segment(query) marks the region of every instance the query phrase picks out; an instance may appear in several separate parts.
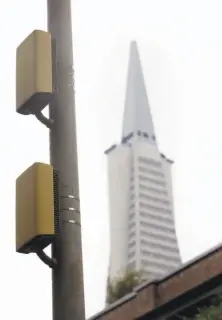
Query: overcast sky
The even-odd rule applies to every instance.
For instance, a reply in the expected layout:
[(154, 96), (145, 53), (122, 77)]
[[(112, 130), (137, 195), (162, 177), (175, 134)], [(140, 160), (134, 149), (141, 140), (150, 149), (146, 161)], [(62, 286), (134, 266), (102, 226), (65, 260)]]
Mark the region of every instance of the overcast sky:
[[(222, 22), (221, 15), (222, 5), (220, 0), (111, 0), (74, 0), (73, 5), (73, 26), (76, 84), (81, 207), (83, 224), (83, 241), (86, 308), (88, 317), (103, 308), (104, 303), (109, 245), (106, 174), (106, 159), (102, 151), (120, 139), (129, 49), (129, 42), (133, 39), (137, 40), (141, 58), (157, 136), (161, 151), (176, 161), (173, 170), (176, 227), (183, 261), (188, 260), (217, 244), (221, 241), (222, 207), (222, 94)], [(0, 144), (1, 151), (0, 164), (0, 209), (1, 221), (0, 244), (1, 261), (0, 284), (1, 317), (38, 320), (48, 320), (51, 316), (51, 271), (33, 255), (20, 255), (15, 253), (15, 179), (24, 170), (35, 161), (48, 162), (48, 130), (30, 116), (17, 115), (15, 111), (15, 48), (34, 29), (46, 29), (46, 0), (8, 0), (1, 3), (0, 17), (1, 61), (0, 84), (1, 109)]]

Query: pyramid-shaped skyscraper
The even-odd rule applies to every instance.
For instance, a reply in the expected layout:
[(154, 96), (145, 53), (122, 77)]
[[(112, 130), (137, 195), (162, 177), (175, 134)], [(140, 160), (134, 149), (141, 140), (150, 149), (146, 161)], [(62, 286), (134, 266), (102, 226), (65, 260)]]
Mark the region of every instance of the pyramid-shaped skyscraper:
[(161, 153), (158, 148), (153, 122), (144, 79), (136, 42), (131, 42), (130, 54), (122, 133), (122, 138), (120, 144), (111, 146), (106, 152), (108, 159), (108, 180), (110, 227), (110, 247), (109, 278), (111, 279), (122, 274), (127, 270), (142, 270), (145, 278), (150, 279), (160, 278), (176, 269), (181, 265), (181, 261), (175, 229), (174, 213), (172, 189), (171, 168), (173, 162)]

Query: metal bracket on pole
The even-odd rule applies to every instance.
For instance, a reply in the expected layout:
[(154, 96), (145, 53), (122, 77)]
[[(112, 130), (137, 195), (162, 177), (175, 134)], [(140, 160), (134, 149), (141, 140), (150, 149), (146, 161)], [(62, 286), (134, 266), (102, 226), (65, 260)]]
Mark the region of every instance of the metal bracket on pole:
[(60, 211), (72, 211), (76, 212), (80, 214), (80, 211), (72, 207), (66, 207), (68, 208), (64, 207), (60, 209), (62, 210)]
[(51, 129), (53, 125), (54, 121), (53, 120), (48, 118), (44, 116), (42, 112), (38, 112), (40, 113), (36, 113), (34, 114), (38, 120), (48, 128)]
[(79, 198), (78, 198), (74, 196), (69, 194), (69, 195), (64, 196), (66, 195), (61, 195), (60, 198), (67, 199), (73, 199), (78, 201), (79, 203)]
[(57, 263), (56, 259), (52, 259), (51, 257), (47, 256), (45, 252), (43, 250), (40, 250), (36, 251), (36, 254), (40, 259), (42, 261), (52, 269), (56, 269), (55, 268), (57, 264)]
[(81, 226), (80, 222), (79, 222), (75, 220), (63, 220), (64, 223), (69, 223), (78, 225), (80, 228)]

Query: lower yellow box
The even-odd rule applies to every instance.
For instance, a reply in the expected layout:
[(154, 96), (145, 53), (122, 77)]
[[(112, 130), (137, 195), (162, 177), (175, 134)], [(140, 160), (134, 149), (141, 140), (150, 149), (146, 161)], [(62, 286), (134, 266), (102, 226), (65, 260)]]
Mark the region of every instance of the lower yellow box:
[(54, 206), (55, 198), (54, 189), (53, 168), (51, 165), (40, 163), (35, 163), (19, 176), (16, 181), (16, 252), (25, 253), (35, 252), (40, 249), (43, 249), (53, 241), (55, 234), (55, 229), (54, 225), (55, 217)]

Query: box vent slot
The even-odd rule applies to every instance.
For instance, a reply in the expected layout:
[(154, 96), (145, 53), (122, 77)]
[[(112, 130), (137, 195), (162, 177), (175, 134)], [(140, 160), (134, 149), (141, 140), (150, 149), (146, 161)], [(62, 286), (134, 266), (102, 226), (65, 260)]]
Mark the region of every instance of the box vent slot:
[(56, 44), (56, 40), (52, 38), (51, 46), (52, 48), (52, 90), (53, 92), (57, 92), (57, 55)]
[(54, 170), (53, 171), (53, 175), (54, 193), (54, 223), (55, 233), (56, 235), (60, 235), (60, 203), (59, 186), (59, 176), (58, 171)]

